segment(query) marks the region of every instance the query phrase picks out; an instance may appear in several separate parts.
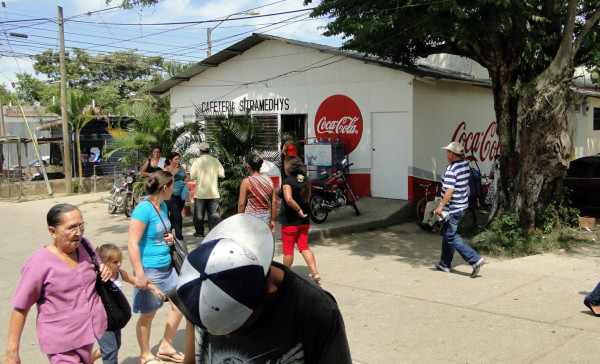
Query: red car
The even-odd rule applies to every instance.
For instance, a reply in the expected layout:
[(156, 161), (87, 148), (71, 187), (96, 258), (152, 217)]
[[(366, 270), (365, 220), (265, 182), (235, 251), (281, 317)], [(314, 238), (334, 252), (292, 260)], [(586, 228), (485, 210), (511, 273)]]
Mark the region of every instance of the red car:
[(600, 208), (600, 154), (579, 158), (570, 162), (570, 163), (564, 183), (564, 185), (572, 190), (571, 198), (574, 205), (579, 208)]

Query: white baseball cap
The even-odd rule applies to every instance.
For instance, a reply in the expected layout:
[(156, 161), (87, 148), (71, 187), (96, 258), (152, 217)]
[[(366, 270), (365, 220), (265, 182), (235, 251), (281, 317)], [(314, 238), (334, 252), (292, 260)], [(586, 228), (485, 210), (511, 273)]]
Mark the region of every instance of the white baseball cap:
[(441, 149), (445, 149), (454, 153), (458, 155), (462, 155), (464, 154), (464, 150), (462, 146), (462, 145), (457, 142), (451, 142), (451, 143), (444, 147), (441, 147)]
[(177, 295), (183, 306), (187, 319), (214, 335), (224, 335), (234, 332), (244, 324), (259, 305), (263, 296), (266, 279), (274, 255), (274, 241), (269, 226), (254, 216), (247, 214), (236, 214), (220, 223), (211, 230), (201, 244), (187, 255), (182, 268), (177, 289)]

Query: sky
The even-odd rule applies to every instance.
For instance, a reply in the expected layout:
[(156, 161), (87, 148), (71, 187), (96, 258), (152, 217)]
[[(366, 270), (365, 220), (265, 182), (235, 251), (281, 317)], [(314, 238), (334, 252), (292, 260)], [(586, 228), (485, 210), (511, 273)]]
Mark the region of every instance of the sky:
[[(328, 19), (313, 19), (308, 17), (310, 8), (318, 4), (318, 0), (304, 7), (302, 0), (161, 0), (154, 6), (129, 9), (119, 8), (120, 0), (113, 0), (107, 5), (105, 0), (3, 0), (0, 9), (0, 83), (12, 90), (11, 84), (17, 81), (15, 73), (34, 73), (31, 56), (49, 49), (59, 52), (57, 16), (59, 5), (63, 10), (66, 51), (74, 47), (81, 48), (91, 54), (104, 54), (120, 50), (137, 49), (138, 53), (148, 56), (161, 56), (167, 60), (178, 61), (183, 63), (198, 62), (207, 57), (207, 28), (211, 28), (212, 55), (254, 33), (261, 33), (298, 40), (339, 47), (342, 43), (341, 38), (321, 36)], [(260, 14), (254, 15), (240, 14), (253, 9)]]

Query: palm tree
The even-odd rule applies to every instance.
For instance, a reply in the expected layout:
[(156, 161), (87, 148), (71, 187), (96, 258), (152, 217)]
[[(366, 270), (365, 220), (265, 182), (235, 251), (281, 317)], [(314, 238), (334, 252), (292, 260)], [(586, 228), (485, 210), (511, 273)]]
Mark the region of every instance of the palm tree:
[(251, 116), (249, 108), (244, 114), (232, 114), (225, 116), (214, 116), (204, 115), (198, 108), (196, 112), (198, 118), (205, 120), (209, 143), (216, 156), (221, 162), (225, 170), (225, 179), (220, 184), (219, 192), (221, 196), (220, 201), (223, 217), (227, 217), (237, 213), (237, 204), (241, 182), (247, 175), (245, 159), (250, 153), (261, 153), (267, 150), (277, 150), (277, 141), (267, 139), (264, 126), (255, 118)]
[(199, 141), (199, 124), (192, 123), (172, 128), (170, 121), (170, 113), (168, 100), (146, 100), (132, 104), (128, 116), (131, 120), (126, 129), (116, 128), (109, 128), (108, 130), (114, 140), (107, 146), (107, 158), (118, 151), (139, 151), (142, 156), (141, 160), (133, 153), (127, 153), (119, 159), (124, 166), (131, 165), (138, 165), (146, 156), (150, 156), (154, 147), (160, 147), (165, 155), (174, 150), (181, 153), (183, 158), (189, 145)]
[[(78, 183), (80, 192), (83, 188), (81, 155), (80, 140), (80, 135), (82, 130), (90, 121), (94, 120), (97, 116), (91, 104), (92, 96), (89, 92), (75, 90), (67, 92), (67, 105), (68, 121), (75, 135), (78, 166), (79, 176)], [(49, 107), (50, 111), (60, 115), (62, 115), (62, 109), (59, 103), (56, 103)], [(70, 168), (70, 166), (65, 166), (65, 168)]]

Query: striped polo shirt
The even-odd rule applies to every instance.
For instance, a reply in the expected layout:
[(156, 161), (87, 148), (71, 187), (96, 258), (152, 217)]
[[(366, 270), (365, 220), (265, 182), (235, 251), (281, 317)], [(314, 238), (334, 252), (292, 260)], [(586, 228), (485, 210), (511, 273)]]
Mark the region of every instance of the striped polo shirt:
[(442, 179), (442, 188), (441, 193), (443, 197), (447, 189), (453, 189), (454, 191), (449, 203), (444, 206), (444, 210), (448, 211), (451, 214), (459, 212), (466, 209), (469, 203), (468, 194), (468, 182), (470, 175), (469, 160), (459, 160), (449, 164), (447, 167)]

